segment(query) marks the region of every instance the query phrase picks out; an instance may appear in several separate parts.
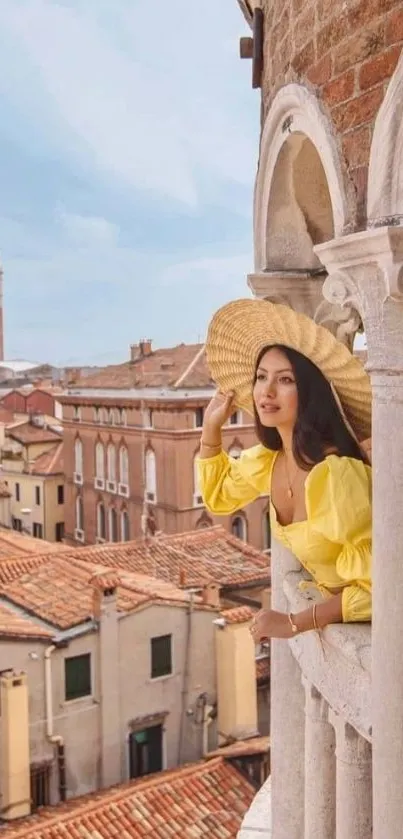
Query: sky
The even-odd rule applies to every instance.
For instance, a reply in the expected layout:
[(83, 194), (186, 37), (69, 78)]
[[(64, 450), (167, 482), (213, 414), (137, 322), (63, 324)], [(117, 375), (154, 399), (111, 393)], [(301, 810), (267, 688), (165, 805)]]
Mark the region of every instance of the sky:
[(0, 0), (0, 104), (2, 116), (0, 134), (0, 256), (4, 272), (5, 357), (60, 364), (106, 364), (128, 359), (129, 345), (146, 336), (157, 347), (202, 341), (213, 310), (234, 297), (249, 296), (245, 275), (252, 270), (252, 208), (259, 135), (259, 92), (251, 89), (251, 64), (239, 59), (239, 37), (249, 33), (236, 0), (48, 0)]

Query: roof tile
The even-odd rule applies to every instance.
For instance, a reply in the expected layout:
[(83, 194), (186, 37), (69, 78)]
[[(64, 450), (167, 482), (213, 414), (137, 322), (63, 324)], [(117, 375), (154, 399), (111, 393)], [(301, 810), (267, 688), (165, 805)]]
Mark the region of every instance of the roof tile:
[(51, 442), (60, 442), (62, 435), (47, 427), (41, 427), (29, 422), (24, 422), (6, 429), (6, 437), (10, 437), (23, 445), (44, 443)]
[(212, 839), (235, 839), (243, 818), (255, 795), (255, 787), (236, 768), (221, 757), (216, 757), (209, 761), (178, 768), (140, 779), (109, 790), (91, 794), (80, 799), (74, 799), (55, 807), (42, 810), (30, 818), (7, 826), (7, 839), (59, 839), (64, 836), (74, 839), (115, 839), (119, 836), (129, 839), (141, 839), (152, 835), (153, 839), (167, 839), (183, 837), (194, 839), (205, 837)]

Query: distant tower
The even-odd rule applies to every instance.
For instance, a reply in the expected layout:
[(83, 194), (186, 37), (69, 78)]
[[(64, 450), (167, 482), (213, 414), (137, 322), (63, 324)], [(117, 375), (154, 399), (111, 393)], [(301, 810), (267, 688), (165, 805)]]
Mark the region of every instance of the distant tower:
[(3, 270), (0, 265), (0, 361), (4, 361), (4, 342), (3, 321)]

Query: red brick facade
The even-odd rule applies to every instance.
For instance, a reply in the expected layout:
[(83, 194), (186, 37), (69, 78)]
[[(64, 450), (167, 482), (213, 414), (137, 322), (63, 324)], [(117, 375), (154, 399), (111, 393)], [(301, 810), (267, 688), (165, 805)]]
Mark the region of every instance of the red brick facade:
[[(168, 534), (184, 532), (213, 523), (220, 523), (233, 533), (241, 533), (254, 546), (260, 549), (268, 545), (267, 515), (267, 499), (260, 499), (241, 513), (242, 523), (234, 521), (240, 516), (216, 517), (207, 515), (195, 492), (194, 459), (199, 447), (201, 429), (195, 427), (196, 412), (207, 404), (207, 399), (169, 402), (148, 402), (146, 408), (138, 401), (119, 398), (104, 400), (105, 424), (97, 420), (103, 408), (99, 398), (67, 396), (62, 398), (64, 415), (65, 510), (65, 529), (67, 542), (76, 542), (77, 519), (76, 500), (80, 495), (83, 506), (82, 539), (87, 544), (93, 544), (100, 538), (112, 541), (124, 541), (122, 513), (127, 511), (129, 524), (128, 537), (132, 539), (141, 536), (144, 496), (148, 489), (145, 483), (145, 459), (148, 451), (153, 451), (155, 459), (156, 492), (148, 507), (150, 527)], [(224, 431), (223, 436), (225, 449), (248, 447), (256, 442), (253, 426), (247, 417), (248, 424), (229, 424)], [(97, 488), (96, 473), (96, 443), (102, 443), (104, 447), (104, 489)], [(129, 473), (128, 490), (120, 486), (123, 482), (119, 469), (119, 452), (124, 446), (128, 454)], [(116, 489), (108, 481), (108, 447), (111, 443), (116, 453)], [(75, 447), (77, 439), (81, 440), (83, 457), (81, 478), (77, 477), (75, 462)], [(100, 537), (97, 507), (103, 505), (105, 513), (105, 535)], [(110, 509), (117, 513), (117, 533), (111, 533)], [(143, 426), (144, 415), (152, 410), (152, 428)]]
[(403, 42), (403, 10), (400, 0), (296, 0), (264, 0), (264, 65), (262, 85), (264, 119), (278, 89), (289, 82), (300, 82), (315, 92), (337, 135), (342, 163), (346, 179), (352, 184), (356, 197), (356, 217), (352, 221), (352, 229), (365, 226), (365, 212), (370, 145), (376, 116), (385, 94), (388, 83), (397, 65)]

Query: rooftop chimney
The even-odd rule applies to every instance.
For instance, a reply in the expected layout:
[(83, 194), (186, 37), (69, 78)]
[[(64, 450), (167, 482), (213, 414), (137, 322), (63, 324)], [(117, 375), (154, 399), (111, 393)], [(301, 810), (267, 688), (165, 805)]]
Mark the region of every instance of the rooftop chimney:
[(0, 768), (0, 786), (1, 794), (0, 817), (8, 821), (30, 815), (30, 777), (28, 697), (27, 676), (23, 673), (17, 674), (11, 670), (2, 672), (0, 679), (0, 737), (1, 745)]
[(144, 339), (144, 338), (140, 340), (139, 344), (130, 344), (130, 361), (135, 362), (152, 354), (152, 339)]

